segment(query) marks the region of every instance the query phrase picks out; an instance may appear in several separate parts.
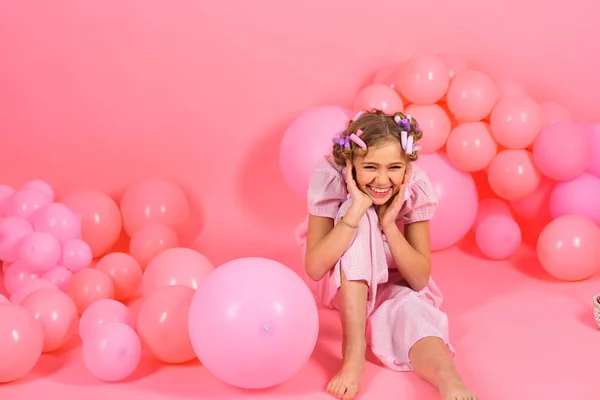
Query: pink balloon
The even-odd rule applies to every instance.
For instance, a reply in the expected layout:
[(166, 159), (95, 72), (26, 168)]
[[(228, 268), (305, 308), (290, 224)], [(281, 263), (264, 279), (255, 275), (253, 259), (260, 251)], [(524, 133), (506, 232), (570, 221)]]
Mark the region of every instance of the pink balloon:
[(447, 156), (442, 153), (422, 154), (416, 163), (426, 172), (438, 198), (439, 204), (434, 216), (430, 221), (431, 233), (431, 249), (435, 251), (450, 247), (462, 239), (469, 231), (473, 225), (477, 214), (478, 198), (478, 192), (473, 177), (469, 173), (460, 171), (453, 167)]
[(214, 268), (213, 264), (202, 254), (194, 250), (186, 248), (173, 248), (165, 251), (153, 259), (149, 264), (142, 278), (142, 292), (144, 296), (148, 296), (159, 288), (167, 286), (178, 285), (188, 286), (196, 290), (209, 275), (213, 272)]
[(161, 361), (167, 363), (184, 363), (196, 358), (190, 339), (189, 328), (189, 314), (191, 302), (195, 292), (192, 288), (184, 286), (168, 286), (157, 290), (144, 300), (139, 312), (137, 322), (137, 331), (142, 341), (154, 356)]
[(590, 147), (589, 127), (582, 124), (572, 123), (555, 123), (545, 127), (536, 138), (533, 148), (533, 153), (536, 165), (543, 174), (552, 180), (561, 181), (571, 180), (582, 174), (587, 168), (589, 164), (591, 154)]
[(120, 204), (120, 209), (122, 214), (124, 227), (127, 234), (131, 237), (144, 226), (151, 223), (160, 223), (177, 231), (181, 231), (185, 226), (189, 219), (190, 207), (187, 197), (178, 185), (170, 181), (161, 179), (148, 179), (137, 183), (128, 188), (121, 199)]
[(26, 219), (19, 217), (6, 217), (0, 221), (0, 257), (3, 261), (14, 262), (19, 258), (19, 248), (18, 246), (21, 240), (28, 235), (33, 232), (33, 227)]
[(491, 129), (494, 136), (498, 143), (507, 148), (512, 149), (521, 149), (526, 148), (532, 144), (542, 127), (542, 112), (538, 103), (529, 97), (525, 96), (510, 96), (512, 97), (501, 98), (495, 106), (491, 113), (490, 120)]
[(446, 97), (446, 101), (450, 110), (458, 120), (465, 122), (474, 122), (482, 120), (489, 116), (499, 96), (498, 89), (494, 81), (486, 74), (479, 71), (471, 70), (464, 70), (456, 75), (450, 84)]
[(319, 320), (316, 303), (310, 290), (299, 276), (287, 267), (277, 262), (262, 258), (243, 258), (228, 262), (218, 267), (196, 292), (191, 304), (189, 317), (190, 337), (195, 353), (205, 368), (220, 380), (235, 387), (257, 389), (275, 386), (294, 376), (308, 361), (315, 347), (319, 328)]
[(51, 200), (46, 193), (40, 191), (35, 189), (21, 189), (13, 194), (10, 198), (6, 200), (3, 206), (5, 211), (5, 216), (13, 216), (28, 219), (37, 211), (45, 207), (51, 203)]
[(279, 163), (285, 182), (294, 193), (302, 198), (306, 198), (310, 178), (318, 162), (327, 154), (331, 153), (332, 147), (332, 136), (346, 128), (350, 118), (344, 108), (331, 106), (313, 108), (299, 116), (286, 130), (281, 142), (279, 152)]
[(567, 215), (576, 215), (586, 217), (600, 225), (600, 178), (594, 176), (590, 174), (585, 173), (571, 181), (561, 182), (557, 183), (551, 193), (549, 203), (552, 217), (556, 218)]
[(512, 218), (513, 214), (511, 208), (505, 200), (494, 198), (487, 198), (489, 199), (484, 199), (479, 202), (477, 215), (473, 227), (476, 228), (485, 219), (491, 216), (504, 216)]
[(493, 191), (501, 198), (511, 201), (517, 200), (533, 193), (540, 186), (541, 175), (534, 162), (532, 154), (527, 150), (522, 149), (518, 150), (509, 149), (500, 151), (494, 158), (490, 164), (488, 170), (488, 180)]
[(396, 76), (399, 70), (400, 65), (396, 64), (392, 64), (379, 69), (376, 73), (373, 80), (373, 84), (382, 85), (389, 87), (393, 89), (395, 88), (395, 84)]
[(43, 288), (30, 294), (23, 299), (20, 305), (31, 312), (42, 328), (43, 336), (43, 352), (48, 352), (60, 349), (76, 334), (78, 318), (76, 307), (72, 299), (66, 294), (54, 288)]
[(447, 140), (446, 147), (446, 151), (449, 158), (455, 167), (463, 171), (473, 172), (485, 169), (490, 163), (498, 151), (498, 146), (492, 135), (488, 124), (481, 122), (464, 122), (455, 127), (451, 132)]
[(74, 211), (64, 204), (60, 203), (53, 203), (38, 211), (32, 218), (33, 226), (36, 231), (50, 233), (61, 242), (77, 239), (81, 238), (81, 221)]
[(169, 227), (159, 224), (149, 224), (137, 231), (131, 238), (129, 252), (139, 263), (144, 269), (152, 259), (167, 249), (178, 247), (180, 243), (177, 234)]
[(142, 350), (142, 344), (136, 332), (127, 324), (116, 322), (111, 322), (99, 326), (89, 334), (83, 342), (82, 351), (83, 360), (84, 364), (94, 377), (104, 381), (119, 381), (124, 379), (131, 375), (138, 366), (141, 360)]
[(61, 255), (61, 249), (59, 241), (50, 233), (42, 232), (32, 232), (21, 240), (19, 244), (19, 257), (28, 265), (30, 270), (34, 272), (44, 273), (52, 269), (57, 263)]
[(129, 299), (137, 295), (141, 286), (142, 276), (142, 269), (139, 263), (129, 254), (118, 252), (108, 254), (98, 261), (96, 265), (96, 269), (100, 270), (110, 277), (115, 289), (115, 299), (120, 301)]
[(98, 269), (92, 268), (86, 268), (73, 275), (68, 285), (67, 292), (74, 301), (78, 309), (80, 315), (93, 303), (102, 299), (113, 299), (115, 294), (115, 289), (110, 277)]
[(413, 105), (406, 107), (406, 114), (410, 115), (418, 121), (419, 125), (423, 132), (423, 137), (418, 143), (421, 148), (421, 154), (436, 152), (442, 148), (446, 142), (451, 130), (451, 122), (450, 118), (443, 108), (437, 104), (425, 105)]
[(38, 362), (42, 352), (43, 346), (43, 333), (39, 324), (32, 313), (28, 310), (20, 306), (12, 304), (0, 304), (0, 346), (0, 353), (2, 356), (2, 362), (0, 362), (0, 383), (6, 383), (14, 381), (27, 375), (35, 366)]
[(542, 127), (553, 123), (560, 122), (569, 122), (573, 119), (569, 110), (563, 106), (555, 102), (548, 101), (544, 102), (539, 103), (542, 113)]
[(31, 189), (36, 190), (45, 194), (50, 202), (54, 201), (54, 191), (51, 185), (47, 182), (39, 179), (34, 179), (36, 180), (31, 180), (27, 182), (23, 185), (22, 189)]
[(354, 111), (360, 111), (376, 109), (383, 111), (388, 114), (392, 114), (404, 111), (404, 106), (401, 97), (395, 90), (388, 86), (379, 84), (374, 84), (366, 87), (357, 94), (354, 100)]
[(42, 289), (51, 289), (58, 290), (55, 285), (51, 282), (47, 280), (43, 279), (35, 279), (31, 281), (24, 284), (10, 296), (10, 301), (15, 304), (21, 304), (22, 300), (32, 293)]
[(28, 283), (39, 278), (39, 273), (33, 272), (27, 264), (21, 260), (17, 260), (8, 268), (4, 276), (4, 284), (5, 288), (10, 295), (15, 292)]
[(575, 215), (566, 215), (557, 218), (548, 224), (540, 234), (537, 245), (537, 253), (541, 264), (548, 274), (559, 280), (568, 281), (577, 281), (584, 280), (596, 274), (600, 268), (600, 228), (594, 222), (587, 218)]
[(525, 219), (530, 220), (549, 220), (550, 218), (549, 202), (550, 194), (554, 186), (554, 182), (546, 179), (542, 179), (540, 185), (530, 194), (517, 200), (510, 202), (511, 205), (516, 214)]
[(52, 269), (41, 276), (42, 279), (47, 280), (51, 282), (61, 291), (66, 292), (70, 281), (72, 279), (73, 273), (67, 269), (61, 266), (57, 266)]
[(397, 90), (412, 103), (422, 105), (426, 105), (435, 103), (443, 98), (447, 91), (450, 80), (450, 75), (447, 67), (437, 56), (414, 56), (405, 62), (401, 67), (397, 76), (396, 85)]
[(508, 259), (514, 255), (521, 245), (522, 241), (522, 237), (520, 227), (512, 217), (504, 215), (491, 215), (484, 219), (478, 226), (476, 230), (476, 241), (481, 252), (489, 258), (496, 260)]
[(132, 327), (135, 327), (135, 322), (131, 310), (121, 302), (111, 299), (101, 299), (91, 304), (83, 313), (79, 322), (79, 335), (82, 341), (94, 330), (100, 325), (103, 324), (113, 322), (118, 322), (123, 323)]
[(456, 55), (450, 54), (441, 54), (437, 56), (445, 65), (447, 69), (449, 74), (449, 78), (452, 80), (457, 74), (463, 71), (468, 69), (468, 63), (461, 57)]
[(513, 80), (507, 78), (503, 78), (496, 81), (496, 86), (498, 90), (499, 98), (504, 98), (516, 96), (526, 96), (527, 94), (524, 88)]
[(72, 192), (62, 199), (62, 203), (66, 205), (77, 214), (81, 221), (82, 227), (82, 232), (81, 237), (90, 247), (94, 258), (100, 257), (108, 253), (116, 243), (120, 235), (122, 228), (122, 223), (121, 214), (118, 206), (114, 200), (108, 195), (102, 191), (91, 189), (81, 189)]
[(600, 124), (594, 124), (589, 130), (589, 136), (590, 156), (587, 171), (597, 177), (600, 177)]
[(89, 266), (92, 261), (92, 251), (89, 245), (84, 241), (80, 239), (67, 240), (62, 245), (62, 256), (59, 264), (74, 273)]

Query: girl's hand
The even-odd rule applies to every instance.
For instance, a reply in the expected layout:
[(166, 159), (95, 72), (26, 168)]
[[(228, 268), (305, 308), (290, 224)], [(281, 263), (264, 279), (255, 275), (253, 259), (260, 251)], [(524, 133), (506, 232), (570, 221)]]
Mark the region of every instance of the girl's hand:
[(382, 205), (378, 206), (377, 211), (381, 227), (385, 230), (387, 226), (394, 224), (395, 226), (397, 217), (403, 205), (407, 185), (411, 171), (410, 163), (405, 170), (403, 181), (397, 194), (392, 197), (388, 202)]
[(351, 161), (347, 159), (346, 164), (346, 177), (347, 189), (352, 201), (352, 207), (355, 207), (363, 213), (367, 211), (369, 207), (373, 204), (371, 198), (365, 193), (359, 189), (353, 176), (353, 165)]

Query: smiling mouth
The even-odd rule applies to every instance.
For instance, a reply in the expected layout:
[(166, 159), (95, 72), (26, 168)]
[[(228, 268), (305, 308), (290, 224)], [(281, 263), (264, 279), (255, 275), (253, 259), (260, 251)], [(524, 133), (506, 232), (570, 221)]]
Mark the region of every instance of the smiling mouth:
[(370, 186), (367, 186), (369, 193), (375, 197), (384, 197), (388, 195), (392, 190), (392, 187), (382, 188)]

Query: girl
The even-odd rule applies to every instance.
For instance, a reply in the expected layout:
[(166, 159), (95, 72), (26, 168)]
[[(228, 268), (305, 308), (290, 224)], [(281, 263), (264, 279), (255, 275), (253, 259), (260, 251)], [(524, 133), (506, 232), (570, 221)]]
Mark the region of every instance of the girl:
[(425, 172), (411, 163), (417, 159), (418, 148), (415, 144), (423, 135), (415, 119), (401, 113), (391, 115), (375, 110), (364, 114), (360, 112), (349, 124), (347, 130), (334, 139), (333, 153), (319, 163), (311, 178), (308, 194), (308, 220), (297, 231), (298, 239), (304, 247), (306, 274), (316, 283), (315, 292), (324, 305), (339, 310), (343, 331), (341, 371), (328, 383), (327, 392), (341, 399), (352, 399), (357, 395), (367, 344), (384, 365), (396, 371), (412, 370), (436, 387), (444, 400), (473, 400), (477, 397), (466, 388), (453, 363), (454, 351), (448, 340), (448, 318), (439, 308), (443, 296), (431, 278), (429, 222), (437, 206), (437, 199)]

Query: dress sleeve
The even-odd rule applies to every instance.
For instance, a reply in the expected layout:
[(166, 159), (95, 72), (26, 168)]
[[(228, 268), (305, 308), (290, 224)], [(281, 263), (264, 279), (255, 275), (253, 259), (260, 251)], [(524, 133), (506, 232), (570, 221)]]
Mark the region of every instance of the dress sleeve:
[(347, 190), (345, 182), (340, 172), (333, 167), (325, 158), (323, 161), (318, 164), (311, 177), (308, 192), (308, 213), (312, 215), (332, 218), (334, 220), (340, 207), (347, 197)]
[(399, 218), (404, 224), (408, 224), (416, 222), (430, 220), (433, 216), (438, 206), (438, 200), (433, 187), (429, 179), (424, 171), (415, 167), (413, 174), (413, 181), (409, 184), (407, 188), (410, 192), (406, 199)]

